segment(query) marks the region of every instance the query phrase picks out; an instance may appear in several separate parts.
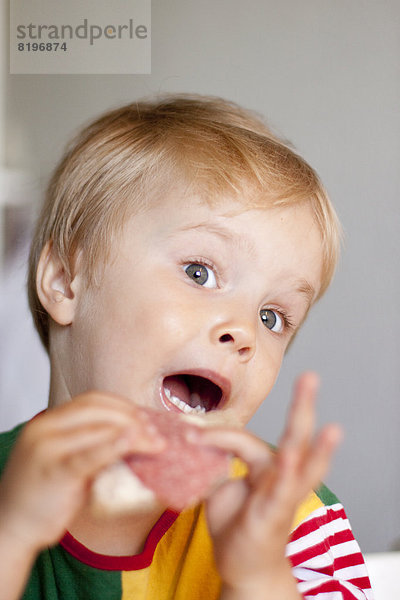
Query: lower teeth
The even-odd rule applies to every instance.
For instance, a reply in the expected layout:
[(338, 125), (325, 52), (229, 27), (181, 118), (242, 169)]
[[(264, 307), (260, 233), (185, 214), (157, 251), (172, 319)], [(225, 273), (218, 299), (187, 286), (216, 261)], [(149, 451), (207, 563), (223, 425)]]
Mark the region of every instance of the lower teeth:
[(205, 408), (199, 405), (193, 407), (176, 397), (171, 394), (170, 390), (165, 387), (165, 394), (169, 401), (173, 404), (183, 412), (187, 414), (192, 413), (198, 414), (207, 412)]

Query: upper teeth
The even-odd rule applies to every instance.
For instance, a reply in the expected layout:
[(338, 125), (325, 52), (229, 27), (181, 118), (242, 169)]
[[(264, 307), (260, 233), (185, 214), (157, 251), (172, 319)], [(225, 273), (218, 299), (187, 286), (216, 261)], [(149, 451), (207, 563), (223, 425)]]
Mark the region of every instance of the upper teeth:
[[(198, 404), (194, 407), (193, 407), (181, 400), (177, 397), (171, 394), (171, 391), (167, 388), (165, 388), (165, 394), (169, 401), (173, 404), (183, 412), (187, 414), (190, 413), (204, 413), (206, 412), (205, 408)], [(200, 401), (200, 397), (196, 394), (192, 394), (191, 400)]]

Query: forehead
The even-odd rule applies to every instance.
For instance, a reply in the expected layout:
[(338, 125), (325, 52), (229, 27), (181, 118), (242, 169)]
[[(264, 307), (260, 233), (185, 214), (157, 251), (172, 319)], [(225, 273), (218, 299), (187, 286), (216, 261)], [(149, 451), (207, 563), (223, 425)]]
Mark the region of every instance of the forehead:
[(205, 201), (197, 196), (185, 197), (172, 195), (164, 198), (158, 203), (149, 207), (143, 215), (145, 221), (151, 221), (151, 227), (165, 233), (170, 231), (171, 235), (188, 232), (192, 234), (217, 237), (230, 244), (237, 244), (250, 252), (255, 249), (257, 243), (268, 245), (271, 232), (284, 243), (295, 246), (297, 242), (303, 243), (307, 233), (313, 232), (319, 239), (321, 237), (318, 225), (310, 205), (306, 203), (300, 203), (282, 207), (253, 205), (236, 199), (224, 198), (210, 201)]
[(252, 208), (239, 201), (224, 198), (214, 202), (206, 202), (195, 196), (188, 197), (177, 194), (169, 194), (157, 202), (153, 203), (143, 212), (133, 217), (126, 227), (125, 243), (135, 245), (135, 254), (153, 250), (163, 252), (166, 247), (180, 252), (186, 249), (200, 252), (202, 257), (211, 251), (214, 260), (220, 256), (232, 259), (235, 267), (242, 266), (253, 272), (274, 274), (278, 277), (305, 281), (303, 288), (310, 289), (306, 282), (311, 278), (310, 286), (319, 290), (323, 255), (321, 234), (310, 206), (306, 203), (282, 207)]

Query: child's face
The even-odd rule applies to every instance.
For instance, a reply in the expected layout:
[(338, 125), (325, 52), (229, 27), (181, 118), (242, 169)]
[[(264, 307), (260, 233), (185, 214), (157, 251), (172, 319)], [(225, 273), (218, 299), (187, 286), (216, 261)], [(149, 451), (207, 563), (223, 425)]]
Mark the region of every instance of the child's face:
[(194, 199), (189, 201), (172, 197), (129, 220), (115, 248), (115, 260), (106, 267), (100, 287), (78, 295), (74, 319), (68, 333), (70, 337), (69, 367), (63, 374), (71, 396), (90, 388), (109, 391), (128, 397), (138, 404), (167, 410), (196, 412), (204, 409), (227, 422), (242, 425), (248, 421), (269, 393), (277, 377), (286, 348), (294, 332), (302, 321), (320, 286), (322, 255), (320, 234), (308, 207), (246, 210), (236, 202), (224, 200), (212, 208)]

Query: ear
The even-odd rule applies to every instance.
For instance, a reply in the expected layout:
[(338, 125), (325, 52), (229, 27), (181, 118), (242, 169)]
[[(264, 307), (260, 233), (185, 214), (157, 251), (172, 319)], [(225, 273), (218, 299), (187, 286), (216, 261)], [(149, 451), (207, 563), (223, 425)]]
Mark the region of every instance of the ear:
[(37, 291), (40, 302), (52, 319), (57, 323), (64, 326), (72, 323), (75, 314), (77, 299), (77, 276), (70, 280), (60, 259), (54, 251), (51, 240), (43, 248), (38, 264), (36, 280)]

